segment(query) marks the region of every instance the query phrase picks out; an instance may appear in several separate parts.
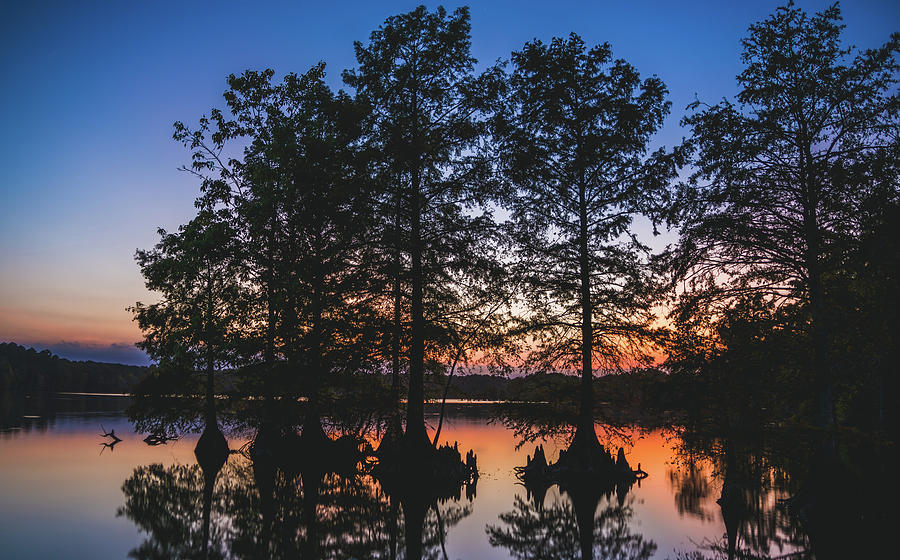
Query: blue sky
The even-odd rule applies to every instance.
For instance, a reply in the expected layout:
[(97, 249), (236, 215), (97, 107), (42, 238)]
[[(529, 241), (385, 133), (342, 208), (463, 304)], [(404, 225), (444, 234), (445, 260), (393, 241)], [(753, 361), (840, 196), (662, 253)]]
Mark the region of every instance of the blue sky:
[[(327, 63), (330, 84), (341, 88), (340, 71), (354, 65), (353, 40), (363, 41), (386, 17), (413, 9), (420, 2), (172, 2), (156, 1), (54, 2), (8, 2), (0, 26), (0, 120), (3, 132), (0, 148), (0, 340), (54, 349), (64, 356), (143, 363), (147, 360), (130, 345), (141, 337), (125, 308), (138, 300), (151, 301), (133, 261), (134, 250), (154, 245), (157, 227), (175, 228), (191, 216), (198, 183), (177, 168), (188, 161), (189, 153), (171, 139), (173, 121), (194, 122), (212, 107), (221, 106), (226, 76), (248, 68), (303, 72), (321, 59)], [(749, 25), (774, 12), (777, 2), (680, 2), (618, 1), (558, 2), (471, 2), (473, 54), (484, 64), (506, 56), (533, 38), (547, 40), (576, 31), (590, 44), (610, 41), (615, 56), (625, 58), (644, 75), (658, 74), (668, 86), (674, 111), (656, 142), (672, 146), (684, 134), (677, 123), (695, 94), (710, 103), (735, 94), (734, 76), (740, 71), (740, 40)], [(900, 1), (863, 0), (842, 5), (846, 25), (845, 40), (860, 47), (878, 46), (900, 27)], [(821, 10), (829, 3), (809, 1), (797, 3), (809, 11)], [(450, 10), (462, 4), (444, 3)]]

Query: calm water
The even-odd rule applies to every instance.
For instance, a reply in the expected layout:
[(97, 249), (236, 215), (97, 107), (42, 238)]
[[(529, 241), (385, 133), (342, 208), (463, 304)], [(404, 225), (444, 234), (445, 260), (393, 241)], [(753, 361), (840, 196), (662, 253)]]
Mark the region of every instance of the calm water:
[[(573, 496), (552, 486), (540, 500), (517, 482), (514, 471), (534, 449), (534, 442), (515, 449), (520, 440), (504, 423), (492, 420), (491, 405), (457, 405), (443, 427), (442, 438), (476, 452), (481, 475), (473, 491), (428, 507), (423, 520), (423, 557), (456, 559), (581, 558), (580, 540), (591, 525), (584, 512), (593, 510), (593, 557), (625, 559), (727, 557), (729, 545), (754, 557), (807, 558), (808, 538), (781, 501), (797, 491), (789, 475), (765, 456), (736, 451), (720, 440), (691, 441), (678, 430), (628, 427), (611, 436), (599, 425), (600, 439), (615, 447), (621, 444), (632, 467), (639, 464), (650, 476), (629, 489), (597, 497)], [(123, 413), (128, 400), (109, 397), (59, 396), (48, 402), (5, 403), (0, 435), (0, 556), (7, 558), (142, 558), (201, 557), (203, 538), (203, 476), (193, 453), (198, 435), (188, 435), (164, 445), (148, 446)], [(209, 505), (210, 557), (266, 557), (264, 541), (275, 551), (293, 550), (293, 557), (343, 558), (404, 557), (402, 511), (369, 475), (321, 477), (315, 499), (309, 500), (300, 478), (281, 473), (270, 479), (261, 476), (246, 453), (232, 453), (217, 477)], [(734, 490), (740, 495), (738, 513), (727, 511), (716, 501)], [(101, 425), (123, 439), (113, 449), (102, 445)], [(253, 436), (245, 431), (229, 436), (230, 448), (239, 449)], [(543, 441), (549, 459), (555, 458), (564, 441)], [(260, 483), (271, 489), (261, 497)]]

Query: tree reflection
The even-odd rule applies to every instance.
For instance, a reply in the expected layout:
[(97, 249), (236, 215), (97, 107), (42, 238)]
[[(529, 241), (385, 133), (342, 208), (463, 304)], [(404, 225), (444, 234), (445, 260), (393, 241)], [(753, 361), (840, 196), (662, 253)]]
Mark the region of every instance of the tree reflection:
[[(129, 553), (129, 557), (140, 559), (185, 558), (203, 558), (206, 550), (208, 558), (224, 558), (225, 554), (217, 544), (207, 547), (204, 536), (203, 507), (198, 507), (203, 501), (205, 481), (200, 465), (173, 465), (165, 468), (161, 463), (137, 467), (121, 488), (126, 498), (126, 504), (118, 510), (117, 515), (128, 517), (147, 537), (140, 545)], [(209, 539), (214, 543), (223, 543), (226, 524), (214, 523), (209, 526)], [(221, 511), (221, 503), (210, 504), (211, 510)], [(216, 520), (223, 520), (218, 514)]]
[(568, 500), (558, 496), (546, 507), (543, 492), (529, 493), (530, 501), (516, 495), (512, 511), (500, 515), (501, 525), (490, 525), (486, 528), (491, 546), (507, 548), (514, 558), (524, 560), (547, 560), (581, 558), (585, 560), (594, 558), (624, 560), (647, 560), (654, 554), (657, 548), (655, 543), (632, 531), (630, 523), (634, 515), (633, 497), (626, 497), (627, 488), (619, 489), (617, 498), (614, 502), (612, 492), (592, 492), (589, 488), (567, 489)]
[[(694, 556), (702, 559), (706, 553), (713, 558), (770, 558), (789, 554), (797, 558), (806, 558), (809, 543), (797, 517), (781, 502), (799, 487), (791, 473), (798, 470), (787, 456), (777, 451), (771, 442), (735, 437), (709, 437), (701, 431), (686, 431), (681, 434), (676, 451), (675, 467), (668, 473), (679, 511), (710, 521), (720, 520), (724, 527), (722, 540), (703, 543)], [(713, 480), (722, 486), (715, 490)], [(718, 493), (715, 504), (710, 503)]]
[(146, 537), (139, 547), (131, 551), (130, 556), (136, 558), (277, 558), (290, 557), (340, 559), (347, 558), (434, 559), (447, 558), (446, 548), (450, 530), (471, 512), (471, 505), (460, 502), (458, 494), (439, 499), (402, 488), (393, 488), (390, 495), (374, 477), (356, 470), (342, 473), (326, 468), (314, 458), (301, 462), (290, 463), (265, 454), (246, 451), (232, 455), (220, 470), (205, 470), (199, 465), (149, 465), (136, 468), (123, 485), (125, 504), (117, 513), (134, 522)]
[(691, 458), (686, 464), (677, 466), (668, 470), (669, 483), (672, 490), (678, 511), (681, 516), (689, 515), (700, 519), (707, 523), (715, 520), (715, 512), (710, 506), (714, 491), (711, 481), (711, 474), (708, 462), (701, 459)]

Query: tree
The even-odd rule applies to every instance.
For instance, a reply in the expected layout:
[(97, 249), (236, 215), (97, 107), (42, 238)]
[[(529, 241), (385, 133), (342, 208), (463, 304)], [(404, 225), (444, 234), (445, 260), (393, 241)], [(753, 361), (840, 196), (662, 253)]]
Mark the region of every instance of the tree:
[[(475, 153), (484, 132), (483, 112), (488, 111), (499, 85), (496, 69), (476, 77), (470, 49), (468, 8), (459, 8), (450, 15), (441, 7), (431, 14), (422, 6), (409, 13), (388, 18), (381, 27), (372, 33), (368, 45), (355, 44), (358, 69), (344, 73), (345, 81), (373, 111), (370, 142), (381, 152), (388, 179), (380, 196), (383, 220), (394, 227), (391, 245), (384, 251), (393, 265), (385, 268), (392, 274), (395, 333), (399, 322), (409, 325), (409, 384), (406, 438), (416, 446), (427, 441), (424, 423), (424, 375), (427, 351), (436, 356), (442, 332), (441, 320), (467, 310), (458, 297), (469, 288), (477, 288), (494, 261), (489, 245), (483, 242), (491, 236), (492, 220), (483, 205), (491, 199), (490, 182), (485, 180), (487, 169)], [(398, 313), (402, 299), (409, 299), (409, 319)], [(394, 353), (400, 346), (400, 334), (394, 334)], [(398, 297), (401, 289), (409, 290), (405, 298)]]
[[(369, 344), (361, 338), (370, 314), (364, 292), (364, 246), (360, 238), (368, 224), (366, 185), (368, 159), (359, 147), (364, 109), (343, 92), (336, 94), (324, 83), (325, 67), (321, 63), (302, 75), (287, 74), (281, 83), (272, 82), (274, 71), (248, 71), (228, 79), (229, 89), (225, 94), (229, 114), (214, 109), (211, 121), (203, 118), (199, 130), (191, 131), (177, 122), (175, 135), (194, 150), (193, 169), (204, 178), (202, 200), (227, 208), (244, 247), (255, 313), (244, 325), (251, 341), (249, 356), (261, 360), (269, 370), (286, 370), (291, 377), (283, 378), (280, 390), (293, 393), (300, 380), (309, 399), (308, 419), (318, 423), (318, 389), (322, 371), (348, 370), (363, 361)], [(225, 161), (220, 155), (230, 143), (244, 141), (242, 157)], [(312, 426), (320, 435), (322, 426)]]
[(843, 252), (838, 271), (827, 278), (826, 289), (830, 314), (840, 319), (835, 321), (831, 365), (841, 375), (835, 375), (836, 406), (844, 409), (843, 421), (864, 428), (881, 428), (890, 433), (897, 433), (898, 382), (897, 367), (890, 354), (899, 346), (897, 320), (900, 315), (900, 306), (895, 296), (900, 288), (900, 192), (895, 192), (895, 200), (879, 200), (866, 224), (865, 231)]
[(513, 70), (506, 107), (496, 120), (497, 147), (503, 174), (513, 188), (507, 203), (512, 215), (512, 230), (525, 282), (530, 315), (519, 330), (533, 337), (531, 358), (546, 367), (581, 370), (581, 411), (573, 446), (583, 440), (585, 451), (597, 443), (593, 422), (593, 376), (596, 368), (613, 369), (649, 361), (646, 343), (652, 339), (650, 307), (655, 293), (647, 262), (649, 251), (628, 230), (636, 213), (652, 213), (674, 168), (672, 156), (660, 150), (647, 157), (648, 142), (669, 111), (664, 84), (656, 76), (641, 80), (636, 70), (624, 60), (613, 60), (608, 43), (588, 49), (581, 38), (574, 34), (566, 38), (556, 38), (548, 45), (536, 40), (512, 55)]
[(829, 315), (824, 282), (835, 265), (833, 249), (859, 235), (861, 208), (870, 197), (897, 190), (898, 133), (900, 101), (895, 88), (900, 34), (894, 34), (886, 45), (854, 55), (841, 45), (840, 9), (835, 5), (811, 17), (791, 3), (749, 28), (749, 35), (742, 41), (744, 70), (737, 78), (740, 89), (736, 103), (725, 100), (714, 106), (691, 105), (696, 111), (682, 121), (693, 130), (687, 146), (695, 155), (696, 172), (678, 190), (672, 213), (681, 230), (681, 241), (671, 263), (678, 276), (688, 281), (675, 313), (687, 316), (708, 305), (710, 310), (749, 293), (764, 295), (771, 302), (791, 300), (807, 307), (815, 353), (814, 372), (818, 395), (817, 422), (823, 426), (833, 424), (832, 375), (829, 369)]
[[(229, 103), (239, 118), (265, 112), (265, 120), (246, 132), (251, 132), (255, 141), (245, 150), (241, 171), (248, 178), (265, 177), (260, 181), (250, 181), (249, 195), (238, 200), (237, 213), (242, 216), (266, 215), (274, 203), (274, 217), (266, 220), (276, 228), (275, 268), (277, 332), (289, 369), (299, 369), (306, 382), (310, 419), (318, 423), (318, 391), (323, 371), (345, 370), (358, 363), (367, 345), (360, 338), (361, 320), (369, 315), (365, 298), (360, 296), (364, 287), (362, 239), (369, 219), (365, 193), (366, 161), (358, 148), (363, 112), (344, 92), (334, 95), (324, 82), (324, 68), (321, 64), (302, 76), (288, 75), (282, 83), (257, 89), (258, 77), (248, 73), (231, 81)], [(262, 232), (250, 232), (249, 237), (265, 238), (265, 227)]]
[(138, 302), (130, 309), (145, 337), (138, 346), (159, 363), (161, 368), (190, 372), (206, 371), (206, 400), (212, 402), (215, 370), (235, 364), (237, 358), (236, 349), (244, 318), (246, 294), (243, 288), (245, 277), (236, 236), (226, 213), (201, 203), (197, 216), (173, 234), (159, 229), (161, 240), (153, 249), (136, 251), (136, 257), (148, 289), (160, 293), (160, 302), (148, 305)]

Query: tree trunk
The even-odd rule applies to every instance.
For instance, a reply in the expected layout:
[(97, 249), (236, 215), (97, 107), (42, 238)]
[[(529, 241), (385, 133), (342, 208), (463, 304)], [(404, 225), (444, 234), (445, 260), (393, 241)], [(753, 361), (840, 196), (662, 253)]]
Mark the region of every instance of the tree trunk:
[(396, 196), (394, 237), (394, 257), (395, 261), (393, 294), (394, 298), (392, 348), (392, 371), (390, 396), (392, 404), (396, 406), (399, 402), (400, 380), (400, 352), (402, 332), (402, 318), (401, 307), (402, 303), (401, 280), (402, 273), (401, 250), (401, 195), (400, 185), (398, 185)]
[(581, 442), (583, 451), (587, 454), (584, 458), (589, 460), (591, 448), (591, 444), (597, 442), (594, 426), (593, 405), (594, 407), (593, 390), (592, 344), (593, 335), (592, 324), (592, 308), (590, 284), (590, 265), (588, 248), (587, 211), (584, 189), (580, 188), (579, 193), (580, 228), (579, 237), (580, 297), (582, 321), (581, 331), (582, 337), (581, 398), (579, 421), (576, 434), (575, 442)]
[(213, 361), (210, 357), (207, 362), (206, 389), (206, 396), (205, 411), (207, 425), (211, 422), (214, 424), (216, 423), (214, 400), (214, 370)]
[(807, 278), (814, 352), (814, 380), (817, 398), (815, 423), (821, 427), (831, 427), (834, 423), (831, 378), (828, 357), (829, 336), (828, 332), (821, 267), (819, 263), (820, 241), (817, 212), (817, 198), (814, 194), (814, 183), (807, 163), (804, 167), (806, 178), (806, 188), (804, 204), (804, 225), (806, 240), (805, 264), (807, 269)]
[(206, 386), (205, 413), (207, 426), (211, 425), (216, 426), (214, 391), (214, 379), (215, 365), (213, 345), (213, 330), (211, 325), (214, 309), (211, 284), (207, 286), (206, 300), (207, 315), (204, 327), (205, 332), (206, 358)]
[(424, 422), (424, 334), (423, 283), (422, 258), (420, 180), (419, 170), (415, 168), (412, 173), (411, 226), (411, 341), (409, 371), (410, 376), (407, 409), (407, 422), (406, 431), (407, 439), (413, 449), (427, 440)]
[(274, 208), (273, 211), (273, 217), (270, 221), (270, 228), (266, 236), (267, 240), (266, 247), (267, 274), (266, 283), (266, 299), (267, 313), (266, 336), (264, 354), (264, 358), (270, 377), (274, 366), (275, 356), (275, 342), (276, 325), (275, 296), (274, 284), (275, 282), (275, 260), (273, 254), (274, 246), (275, 242), (274, 237)]
[(806, 246), (805, 263), (807, 270), (807, 285), (810, 308), (814, 349), (814, 380), (817, 396), (815, 423), (821, 427), (831, 427), (834, 423), (831, 374), (828, 359), (829, 338), (822, 280), (822, 272), (819, 260), (821, 249), (821, 240), (818, 219), (818, 205), (820, 190), (817, 183), (811, 150), (812, 141), (807, 131), (806, 123), (801, 117), (800, 122), (800, 137), (803, 147), (800, 163), (804, 189), (802, 195), (804, 227)]
[(834, 423), (832, 386), (828, 356), (828, 340), (829, 336), (826, 321), (824, 305), (824, 296), (817, 266), (810, 270), (809, 283), (809, 291), (814, 352), (814, 376), (817, 396), (816, 409), (816, 424), (820, 427), (831, 427)]
[(320, 441), (326, 439), (320, 417), (320, 400), (319, 396), (321, 380), (322, 356), (322, 289), (323, 281), (316, 275), (313, 280), (314, 286), (312, 291), (313, 315), (313, 322), (311, 334), (311, 342), (309, 346), (309, 356), (307, 362), (307, 388), (307, 407), (303, 429), (303, 436), (314, 441)]

